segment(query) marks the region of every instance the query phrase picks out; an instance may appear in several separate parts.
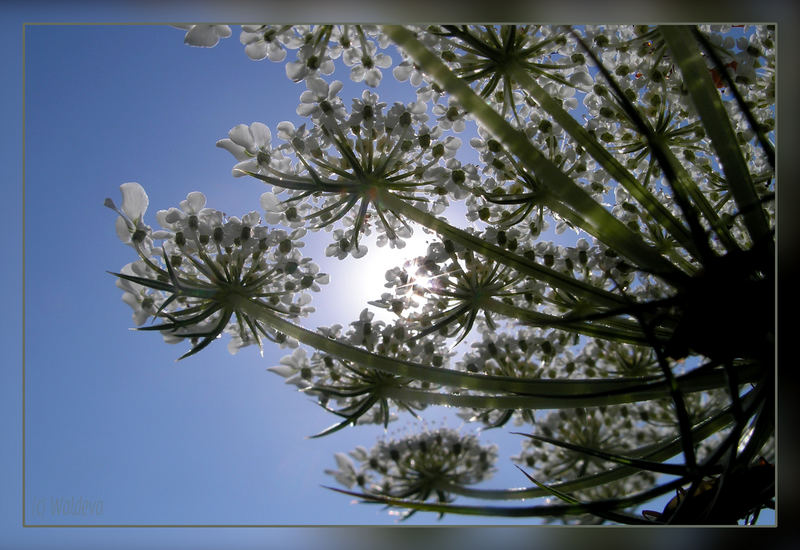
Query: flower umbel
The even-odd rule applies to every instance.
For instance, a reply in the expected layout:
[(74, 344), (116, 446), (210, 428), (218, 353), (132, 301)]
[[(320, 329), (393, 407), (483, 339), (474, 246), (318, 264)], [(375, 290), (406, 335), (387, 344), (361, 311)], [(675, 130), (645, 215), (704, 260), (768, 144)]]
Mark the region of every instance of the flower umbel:
[[(165, 230), (153, 232), (141, 223), (147, 204), (147, 196), (139, 183), (123, 184), (123, 211), (118, 211), (109, 198), (105, 204), (116, 210), (123, 221), (117, 223), (118, 228), (127, 228), (127, 232), (119, 232), (121, 240), (132, 243), (140, 258), (122, 269), (122, 273), (112, 273), (120, 279), (119, 285), (125, 292), (123, 300), (134, 308), (134, 321), (141, 325), (150, 315), (165, 322), (139, 328), (160, 331), (168, 342), (190, 338), (193, 348), (179, 359), (196, 354), (225, 332), (232, 334), (231, 351), (253, 343), (260, 345), (262, 337), (283, 344), (287, 338), (268, 328), (248, 312), (256, 308), (290, 318), (298, 317), (314, 310), (308, 305), (312, 299), (306, 291), (328, 282), (327, 275), (320, 273), (318, 267), (299, 253), (305, 230), (297, 230), (289, 234), (282, 230), (272, 230), (260, 225), (259, 213), (251, 212), (241, 218), (229, 217), (216, 210), (205, 208), (205, 197), (200, 193), (191, 193), (180, 207), (158, 212), (157, 218)], [(154, 240), (163, 241), (160, 247), (141, 246)]]
[[(455, 488), (479, 483), (492, 476), (497, 455), (497, 445), (482, 446), (474, 435), (463, 435), (452, 429), (442, 428), (416, 434), (397, 440), (381, 440), (369, 451), (360, 447), (349, 453), (349, 457), (341, 453), (336, 455), (338, 470), (325, 470), (348, 488), (357, 483), (367, 494), (397, 498), (412, 498), (423, 502), (435, 494), (437, 502), (444, 503), (451, 501), (450, 491)], [(415, 511), (403, 512), (403, 519), (410, 517)], [(350, 457), (361, 463), (357, 470)]]
[[(372, 221), (384, 239), (394, 243), (411, 234), (411, 227), (399, 211), (383, 203), (390, 198), (400, 199), (439, 214), (447, 205), (448, 186), (457, 187), (451, 180), (451, 171), (440, 164), (454, 156), (461, 142), (453, 138), (437, 140), (435, 133), (419, 122), (427, 118), (418, 104), (396, 104), (384, 114), (385, 103), (380, 102), (377, 94), (365, 90), (361, 99), (354, 99), (350, 116), (345, 120), (346, 112), (335, 94), (341, 85), (335, 82), (329, 86), (319, 78), (310, 78), (307, 82), (310, 90), (302, 96), (299, 111), (311, 117), (312, 123), (307, 130), (305, 124), (298, 128), (286, 121), (277, 126), (277, 137), (287, 142), (270, 148), (268, 132), (263, 124), (239, 125), (231, 130), (229, 139), (220, 140), (217, 144), (233, 154), (241, 162), (234, 167), (234, 173), (249, 175), (273, 186), (275, 195), (289, 194), (282, 202), (288, 223), (301, 219), (308, 221), (311, 229), (330, 228), (340, 220), (348, 229), (347, 239), (336, 239), (341, 251), (331, 250), (330, 254), (342, 258), (349, 254), (359, 258), (367, 249), (359, 244), (360, 234), (368, 232)], [(290, 156), (298, 159), (293, 165), (287, 161)], [(437, 198), (433, 202), (427, 193)]]

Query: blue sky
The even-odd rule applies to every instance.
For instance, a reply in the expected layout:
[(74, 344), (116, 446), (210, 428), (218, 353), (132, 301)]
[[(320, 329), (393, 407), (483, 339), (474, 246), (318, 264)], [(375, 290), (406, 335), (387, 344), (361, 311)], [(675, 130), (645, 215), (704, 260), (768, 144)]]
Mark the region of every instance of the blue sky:
[[(238, 42), (238, 32), (212, 50), (182, 46), (182, 31), (165, 26), (28, 26), (26, 31), (25, 176), (26, 498), (28, 523), (334, 525), (392, 523), (381, 507), (351, 504), (349, 498), (318, 487), (334, 481), (322, 471), (334, 466), (333, 453), (361, 445), (371, 447), (384, 430), (371, 427), (348, 429), (318, 441), (304, 438), (331, 424), (334, 419), (266, 369), (288, 351), (267, 348), (262, 359), (250, 348), (231, 358), (222, 342), (211, 346), (194, 359), (174, 363), (184, 349), (164, 344), (159, 336), (132, 332), (130, 313), (107, 270), (116, 270), (134, 258), (114, 234), (114, 214), (101, 206), (106, 195), (119, 202), (119, 183), (138, 180), (150, 193), (150, 225), (156, 210), (176, 205), (189, 191), (202, 190), (210, 206), (237, 215), (256, 209), (264, 187), (253, 181), (231, 178), (232, 156), (213, 146), (234, 124), (262, 121), (272, 128), (282, 120), (300, 121), (294, 112), (302, 86), (286, 79), (281, 65), (248, 60)], [(14, 547), (45, 547), (55, 539), (70, 547), (124, 541), (133, 548), (146, 541), (195, 547), (231, 536), (242, 546), (296, 540), (296, 529), (191, 530), (117, 529), (20, 529), (20, 483), (17, 475), (2, 477), (2, 525)], [(18, 443), (0, 449), (2, 471), (20, 472), (21, 404), (18, 397), (3, 400), (2, 429)], [(352, 301), (342, 292), (323, 292), (330, 305), (314, 297), (322, 313), (311, 325), (353, 321), (369, 296)], [(9, 186), (2, 236), (6, 250), (20, 250), (22, 187)], [(2, 388), (19, 390), (22, 327), (17, 320), (2, 336), (12, 369), (3, 369)], [(54, 498), (102, 502), (102, 515), (77, 519), (53, 514)], [(20, 49), (22, 21), (59, 20), (57, 9), (14, 20), (18, 30), (1, 37), (6, 52)], [(525, 484), (507, 460), (488, 487), (510, 487)], [(3, 151), (17, 167), (22, 150), (17, 143)], [(6, 287), (21, 288), (21, 274), (4, 273)], [(329, 271), (322, 244), (307, 249)], [(393, 79), (387, 71), (378, 93), (387, 100)], [(500, 448), (513, 455), (519, 448), (512, 435)], [(412, 524), (438, 524), (434, 516), (419, 514)], [(8, 309), (21, 311), (21, 299), (15, 292)], [(466, 517), (446, 517), (442, 524), (470, 522)], [(3, 90), (18, 106), (21, 93)], [(454, 414), (445, 414), (451, 427), (461, 424)], [(11, 74), (22, 74), (21, 62), (16, 59)], [(346, 71), (335, 76), (348, 83)], [(347, 87), (341, 97), (354, 97)], [(22, 181), (18, 172), (9, 181)]]

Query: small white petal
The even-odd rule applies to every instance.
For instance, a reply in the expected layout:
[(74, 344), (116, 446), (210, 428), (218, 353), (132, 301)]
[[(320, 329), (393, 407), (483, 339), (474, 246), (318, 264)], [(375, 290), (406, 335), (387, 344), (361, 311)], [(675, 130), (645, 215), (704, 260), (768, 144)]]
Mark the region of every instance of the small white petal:
[(267, 45), (263, 42), (259, 41), (250, 43), (245, 46), (245, 53), (253, 60), (259, 60), (264, 59), (267, 55)]
[(296, 112), (299, 116), (308, 116), (315, 111), (317, 107), (316, 104), (308, 103), (302, 103), (297, 107)]
[(352, 472), (354, 471), (353, 463), (350, 459), (346, 454), (341, 452), (337, 452), (334, 456), (338, 467), (340, 470)]
[(250, 157), (246, 153), (246, 149), (236, 144), (231, 140), (226, 138), (216, 142), (216, 146), (226, 150), (232, 154), (237, 160), (244, 160)]
[(338, 94), (341, 89), (343, 88), (343, 84), (341, 81), (337, 80), (335, 81), (334, 81), (330, 84), (328, 93), (328, 97), (332, 97)]
[(189, 45), (203, 47), (213, 47), (218, 43), (219, 38), (212, 25), (195, 25), (186, 35), (184, 42)]
[(282, 220), (282, 213), (278, 212), (266, 212), (264, 218), (265, 222), (272, 225), (278, 225)]
[(355, 65), (351, 70), (350, 77), (352, 81), (357, 82), (361, 82), (364, 78), (366, 71), (363, 66), (359, 65)]
[(364, 80), (366, 84), (372, 87), (377, 87), (381, 80), (382, 74), (380, 70), (372, 68), (366, 72)]
[(392, 65), (392, 61), (391, 57), (385, 54), (380, 53), (375, 56), (374, 62), (376, 66), (382, 68), (388, 68)]
[(333, 74), (335, 67), (334, 63), (330, 60), (325, 60), (321, 65), (319, 70), (322, 74), (329, 75)]
[(268, 368), (267, 370), (283, 377), (287, 378), (295, 373), (297, 369), (294, 369), (288, 365), (278, 365)]
[[(203, 209), (206, 203), (206, 196), (201, 192), (195, 191), (187, 194), (187, 200), (189, 208), (191, 208), (191, 213), (197, 214)], [(188, 212), (190, 211), (184, 210)]]
[(584, 71), (577, 71), (569, 77), (570, 83), (574, 86), (582, 86), (587, 88), (591, 87), (594, 83), (591, 77), (588, 72)]
[(229, 135), (230, 139), (235, 143), (245, 148), (252, 153), (254, 145), (254, 140), (249, 127), (244, 124), (239, 124), (230, 130)]
[(268, 49), (268, 56), (271, 62), (280, 62), (284, 60), (287, 54), (285, 50), (278, 46)]
[(259, 149), (267, 148), (271, 142), (271, 134), (269, 128), (264, 124), (260, 122), (255, 122), (250, 125), (250, 131), (254, 140), (255, 146)]
[(258, 169), (258, 165), (256, 159), (251, 159), (238, 163), (233, 167), (232, 172), (233, 177), (241, 177), (248, 175), (244, 172), (256, 172)]
[(267, 212), (278, 212), (284, 210), (280, 205), (280, 200), (274, 193), (266, 192), (261, 195), (260, 199), (260, 203), (263, 209)]
[(302, 79), (302, 78), (305, 73), (305, 64), (298, 62), (288, 62), (285, 67), (287, 77), (294, 81), (298, 81)]
[(301, 103), (313, 104), (318, 101), (318, 97), (312, 90), (306, 90), (301, 93), (300, 98)]
[(131, 232), (133, 228), (127, 224), (130, 223), (121, 216), (116, 218), (115, 227), (118, 237), (124, 243), (129, 243), (131, 239)]
[(139, 184), (135, 182), (129, 182), (121, 185), (120, 188), (123, 198), (121, 209), (134, 223), (141, 220), (149, 204), (149, 199), (143, 187)]
[(295, 127), (291, 122), (287, 121), (283, 121), (277, 125), (278, 137), (283, 140), (287, 141), (291, 140), (294, 135), (296, 131)]
[(328, 97), (329, 85), (322, 79), (318, 77), (313, 77), (306, 80), (306, 85), (309, 91), (313, 92), (316, 96), (321, 97)]

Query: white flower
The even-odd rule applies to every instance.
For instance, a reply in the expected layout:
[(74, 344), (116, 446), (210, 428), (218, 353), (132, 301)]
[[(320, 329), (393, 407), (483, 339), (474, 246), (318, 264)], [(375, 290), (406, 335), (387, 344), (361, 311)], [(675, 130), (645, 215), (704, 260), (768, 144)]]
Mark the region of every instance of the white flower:
[(443, 130), (452, 130), (456, 132), (464, 131), (466, 127), (465, 119), (467, 115), (466, 111), (461, 108), (457, 100), (452, 97), (448, 97), (448, 106), (446, 107), (438, 103), (432, 106), (432, 113), (439, 118), (437, 124)]
[(387, 54), (381, 53), (377, 53), (377, 47), (369, 41), (366, 54), (361, 48), (355, 47), (345, 51), (342, 57), (345, 65), (352, 67), (350, 77), (355, 82), (359, 82), (364, 81), (369, 87), (375, 87), (379, 84), (382, 77), (381, 68), (388, 68), (392, 65), (392, 60)]
[(346, 454), (340, 452), (334, 454), (337, 464), (338, 470), (325, 470), (325, 473), (334, 476), (337, 482), (349, 488), (351, 488), (357, 481), (357, 475), (353, 463)]
[(336, 229), (333, 233), (334, 242), (327, 246), (325, 252), (326, 256), (334, 256), (341, 260), (345, 258), (350, 254), (355, 258), (359, 258), (365, 256), (368, 250), (366, 246), (359, 243), (356, 247), (352, 246), (351, 235), (352, 231), (346, 232), (340, 229)]
[[(162, 227), (171, 231), (184, 231), (199, 228), (199, 216), (204, 209), (206, 202), (206, 198), (204, 194), (197, 191), (188, 193), (186, 200), (181, 201), (179, 209), (173, 207), (166, 210), (159, 210), (156, 214), (156, 219)], [(188, 220), (192, 215), (198, 218), (196, 226), (192, 227), (188, 224)]]
[(232, 33), (229, 25), (219, 25), (201, 24), (193, 25), (174, 25), (174, 27), (187, 30), (184, 41), (184, 43), (191, 46), (206, 47), (212, 47), (216, 46), (220, 39), (230, 37)]
[(297, 61), (287, 63), (285, 67), (287, 77), (296, 82), (298, 82), (310, 76), (316, 76), (317, 72), (327, 75), (333, 74), (335, 68), (334, 64), (326, 52), (317, 56), (312, 45), (306, 45), (299, 49), (297, 53)]
[(423, 80), (423, 73), (415, 67), (413, 62), (409, 60), (404, 60), (393, 69), (393, 74), (396, 79), (401, 82), (410, 81), (411, 85), (415, 87), (419, 86)]
[(364, 89), (361, 99), (354, 98), (350, 117), (347, 122), (348, 126), (355, 127), (361, 125), (368, 129), (376, 128), (381, 130), (384, 126), (385, 122), (383, 111), (387, 104), (383, 102), (379, 102), (379, 95)]
[(143, 187), (135, 181), (121, 184), (120, 188), (123, 198), (121, 209), (118, 209), (112, 199), (106, 197), (104, 205), (117, 212), (119, 216), (116, 221), (116, 232), (121, 241), (127, 244), (143, 242), (150, 232), (150, 228), (143, 223), (143, 217), (149, 204), (149, 199)]
[(243, 25), (240, 37), (240, 41), (245, 47), (245, 52), (252, 60), (259, 60), (267, 58), (274, 62), (280, 62), (284, 60), (287, 55), (282, 43), (285, 38), (286, 33), (279, 33), (281, 26), (269, 25), (263, 25), (259, 26), (249, 25)]
[(311, 372), (311, 364), (307, 356), (304, 348), (296, 347), (291, 355), (286, 355), (280, 359), (280, 364), (269, 368), (267, 370), (286, 378), (285, 384), (293, 384), (300, 389), (306, 388), (310, 386)]
[[(156, 310), (155, 302), (148, 294), (147, 288), (143, 286), (121, 278), (118, 278), (115, 285), (123, 291), (122, 300), (133, 309), (133, 313), (132, 317), (136, 326), (141, 326), (150, 316), (155, 314)], [(150, 275), (147, 268), (141, 260), (128, 264), (123, 267), (120, 272), (125, 275), (136, 276), (146, 276)]]
[(295, 111), (301, 116), (310, 116), (314, 120), (318, 120), (325, 126), (332, 129), (346, 118), (346, 110), (342, 101), (337, 95), (343, 86), (342, 82), (337, 80), (329, 84), (319, 77), (308, 77), (306, 81), (307, 90), (300, 95), (300, 104)]
[(230, 152), (240, 162), (234, 166), (232, 172), (233, 176), (238, 177), (245, 175), (245, 172), (257, 172), (261, 166), (268, 165), (272, 157), (272, 152), (270, 148), (271, 140), (271, 132), (265, 124), (258, 122), (254, 122), (250, 125), (240, 124), (230, 130), (229, 137), (218, 141), (215, 145)]

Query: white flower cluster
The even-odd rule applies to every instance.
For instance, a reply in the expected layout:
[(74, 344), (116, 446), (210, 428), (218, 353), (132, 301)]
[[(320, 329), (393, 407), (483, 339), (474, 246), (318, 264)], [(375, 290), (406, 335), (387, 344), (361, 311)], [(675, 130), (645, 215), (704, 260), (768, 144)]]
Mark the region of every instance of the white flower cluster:
[[(396, 418), (395, 412), (396, 408), (410, 412), (422, 409), (424, 405), (395, 396), (393, 391), (409, 388), (433, 391), (437, 387), (427, 382), (388, 374), (318, 351), (308, 355), (305, 349), (301, 347), (281, 359), (280, 364), (267, 369), (285, 378), (287, 384), (292, 384), (305, 393), (315, 395), (322, 406), (336, 411), (339, 415), (353, 419), (341, 424), (341, 428), (350, 423), (381, 423), (385, 425)], [(339, 325), (318, 329), (327, 337), (349, 345), (362, 348), (382, 356), (446, 369), (453, 353), (445, 346), (445, 339), (438, 335), (412, 341), (402, 323), (390, 324), (375, 320), (373, 314), (366, 309), (361, 312), (359, 320), (352, 322), (346, 331)]]
[[(575, 28), (532, 25), (448, 25), (411, 26), (415, 39), (486, 102), (486, 106), (451, 95), (420, 67), (437, 64), (388, 47), (396, 31), (368, 25), (244, 25), (239, 39), (250, 59), (285, 63), (287, 78), (305, 85), (295, 112), (308, 123), (281, 122), (272, 130), (260, 122), (236, 125), (217, 145), (235, 156), (234, 176), (250, 175), (271, 187), (260, 199), (266, 222), (286, 230), (263, 228), (258, 212), (235, 219), (205, 208), (203, 195), (191, 193), (180, 207), (156, 214), (163, 231), (152, 232), (142, 219), (148, 200), (135, 184), (125, 184), (117, 227), (121, 240), (137, 249), (140, 259), (124, 268), (119, 283), (139, 325), (151, 316), (165, 318), (164, 338), (203, 338), (192, 353), (226, 330), (233, 334), (232, 348), (279, 335), (225, 305), (232, 290), (285, 317), (310, 312), (308, 293), (328, 280), (298, 249), (306, 229), (332, 232), (325, 256), (342, 259), (367, 255), (362, 237), (376, 231), (378, 244), (401, 248), (413, 232), (409, 218), (449, 238), (430, 244), (425, 255), (386, 272), (386, 293), (370, 304), (395, 312), (395, 323), (377, 321), (368, 309), (353, 324), (319, 329), (330, 340), (387, 358), (505, 379), (598, 379), (660, 376), (666, 357), (676, 375), (690, 368), (681, 361), (706, 361), (710, 371), (738, 359), (755, 364), (767, 357), (758, 346), (775, 335), (746, 313), (772, 281), (768, 268), (739, 266), (767, 250), (775, 216), (774, 134), (775, 130), (775, 26), (699, 25), (700, 59), (692, 75), (716, 86), (732, 128), (755, 195), (730, 178), (735, 172), (713, 133), (713, 120), (683, 79), (688, 62), (666, 44), (672, 32), (647, 25), (584, 25)], [(377, 495), (448, 502), (451, 488), (477, 483), (492, 473), (496, 449), (478, 445), (476, 438), (441, 429), (336, 456), (338, 470), (327, 471), (344, 485)], [(694, 424), (734, 405), (725, 390), (686, 393), (684, 412), (668, 398), (619, 405), (551, 411), (463, 409), (458, 416), (493, 428), (504, 424), (533, 427), (539, 435), (589, 448), (634, 455), (683, 434), (676, 419), (685, 413)], [(409, 397), (435, 393), (432, 385), (371, 369), (323, 351), (310, 352), (297, 347), (271, 370), (344, 419), (325, 434), (355, 423), (388, 423), (401, 410), (412, 412), (425, 406)], [(549, 483), (599, 475), (613, 467), (610, 461), (528, 438), (515, 460)], [(579, 499), (596, 500), (646, 490), (656, 481), (653, 473), (641, 473), (574, 493)], [(416, 88), (416, 102), (387, 104), (377, 92), (385, 70)], [(232, 33), (226, 25), (188, 25), (186, 43), (209, 47)], [(757, 349), (727, 344), (724, 334), (738, 324), (759, 334)], [(340, 96), (344, 83), (332, 78), (343, 65), (351, 80), (367, 86), (348, 106)], [(693, 334), (715, 315), (707, 309), (730, 311), (716, 333)], [(470, 349), (456, 359), (447, 339), (469, 337)], [(725, 430), (699, 444), (697, 456), (708, 457)], [(462, 226), (443, 216), (454, 202), (465, 208)], [(480, 165), (465, 164), (460, 146), (468, 140)], [(736, 289), (757, 289), (738, 312)], [(508, 143), (500, 143), (496, 114), (503, 118)], [(562, 236), (559, 243), (544, 242), (549, 231)], [(457, 389), (472, 398), (489, 392)]]
[(163, 229), (154, 231), (142, 221), (149, 202), (142, 185), (132, 182), (121, 185), (123, 201), (120, 209), (108, 198), (105, 204), (119, 214), (116, 225), (121, 240), (136, 249), (139, 259), (122, 267), (117, 284), (123, 291), (123, 300), (133, 308), (133, 321), (140, 327), (150, 317), (167, 321), (162, 325), (142, 327), (147, 330), (160, 330), (166, 342), (176, 342), (189, 338), (194, 346), (190, 354), (195, 353), (226, 331), (232, 337), (229, 347), (232, 353), (249, 344), (260, 344), (263, 337), (286, 344), (285, 337), (267, 329), (237, 308), (231, 296), (252, 300), (271, 311), (290, 318), (302, 316), (312, 312), (310, 291), (318, 291), (329, 279), (312, 261), (301, 254), (303, 229), (288, 233), (282, 229), (272, 230), (261, 224), (261, 216), (255, 211), (238, 218), (204, 206), (207, 200), (202, 193), (193, 192), (176, 208), (157, 211), (156, 218)]
[[(270, 184), (274, 192), (261, 200), (271, 224), (279, 222), (292, 227), (333, 230), (333, 242), (325, 254), (342, 259), (349, 255), (360, 257), (366, 254), (367, 248), (358, 242), (362, 234), (369, 234), (373, 227), (378, 230), (378, 243), (402, 248), (402, 240), (411, 236), (411, 228), (400, 212), (382, 206), (382, 194), (390, 194), (433, 214), (441, 214), (449, 204), (448, 197), (459, 199), (465, 197), (469, 187), (477, 184), (478, 174), (473, 166), (463, 166), (455, 157), (462, 141), (453, 136), (443, 136), (439, 125), (432, 129), (426, 125), (425, 105), (420, 103), (403, 104), (398, 102), (387, 109), (376, 93), (365, 91), (360, 99), (354, 99), (349, 114), (336, 94), (341, 88), (341, 82), (328, 83), (315, 77), (306, 79), (308, 90), (302, 94), (298, 113), (311, 117), (311, 125), (297, 127), (287, 121), (277, 125), (277, 137), (284, 143), (274, 144), (270, 130), (263, 123), (241, 124), (230, 130), (229, 136), (216, 144), (233, 154), (238, 162), (232, 171), (235, 176), (250, 175)], [(343, 226), (334, 230), (337, 223)]]
[[(242, 25), (240, 40), (248, 57), (256, 61), (266, 59), (275, 62), (283, 62), (287, 56), (287, 50), (297, 50), (295, 60), (286, 63), (286, 74), (293, 82), (333, 74), (335, 60), (340, 59), (350, 70), (350, 78), (355, 82), (363, 82), (372, 88), (378, 86), (382, 77), (382, 70), (392, 66), (392, 58), (383, 51), (388, 47), (388, 40), (375, 26), (363, 25)], [(226, 25), (177, 25), (178, 28), (188, 30), (185, 41), (188, 45), (209, 47), (217, 45), (219, 39), (231, 36), (231, 29)]]
[(463, 435), (454, 429), (441, 428), (436, 430), (425, 431), (399, 439), (381, 440), (370, 450), (359, 447), (347, 454), (338, 452), (335, 456), (338, 470), (325, 470), (340, 483), (349, 488), (358, 485), (367, 493), (386, 496), (423, 501), (435, 495), (439, 502), (448, 502), (452, 489), (477, 484), (491, 477), (494, 472), (497, 455), (497, 445), (480, 445), (477, 438), (472, 435)]

